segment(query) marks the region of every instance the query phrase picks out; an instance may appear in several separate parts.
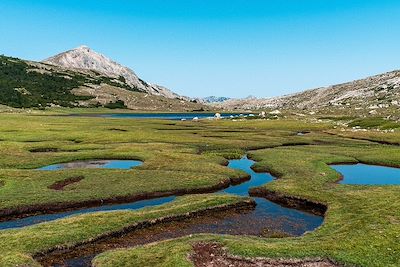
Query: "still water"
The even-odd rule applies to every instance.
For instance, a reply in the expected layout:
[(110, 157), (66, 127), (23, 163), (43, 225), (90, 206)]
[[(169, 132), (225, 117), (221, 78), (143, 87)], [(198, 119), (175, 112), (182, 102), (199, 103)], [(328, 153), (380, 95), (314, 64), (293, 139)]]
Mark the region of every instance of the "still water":
[(356, 164), (354, 165), (330, 165), (333, 169), (342, 174), (343, 178), (340, 182), (341, 184), (364, 185), (400, 185), (400, 169), (396, 168), (381, 166), (361, 164)]

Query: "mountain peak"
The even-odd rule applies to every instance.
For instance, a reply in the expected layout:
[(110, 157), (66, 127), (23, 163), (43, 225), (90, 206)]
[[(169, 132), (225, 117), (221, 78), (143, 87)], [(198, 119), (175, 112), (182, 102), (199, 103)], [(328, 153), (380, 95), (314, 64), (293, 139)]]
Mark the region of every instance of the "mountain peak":
[(98, 71), (103, 74), (109, 76), (118, 75), (117, 70), (114, 68), (117, 66), (121, 68), (124, 67), (101, 54), (96, 52), (84, 44), (76, 48), (66, 51), (44, 60), (45, 63), (62, 66), (67, 68), (84, 69), (94, 70)]
[(80, 45), (80, 46), (75, 49), (87, 50), (91, 50), (89, 49), (91, 48), (86, 45)]
[(148, 83), (139, 78), (134, 72), (134, 71), (128, 68), (93, 50), (86, 45), (82, 45), (77, 48), (60, 53), (43, 61), (45, 63), (60, 66), (67, 68), (77, 69), (94, 70), (106, 76), (118, 79), (122, 76), (128, 85), (139, 90), (150, 94), (163, 96), (169, 98), (180, 98), (180, 96), (165, 88), (157, 85)]
[(74, 51), (79, 51), (89, 53), (89, 52), (93, 52), (93, 51), (89, 46), (85, 45), (82, 45), (74, 49), (71, 50)]

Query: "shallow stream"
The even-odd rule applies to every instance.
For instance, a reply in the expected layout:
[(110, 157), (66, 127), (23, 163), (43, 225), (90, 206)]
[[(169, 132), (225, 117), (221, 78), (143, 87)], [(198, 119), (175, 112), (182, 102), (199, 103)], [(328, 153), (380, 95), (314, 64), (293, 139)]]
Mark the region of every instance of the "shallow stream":
[[(169, 222), (143, 229), (136, 230), (122, 236), (106, 239), (68, 251), (56, 251), (38, 259), (43, 264), (47, 266), (90, 266), (93, 258), (98, 254), (110, 249), (135, 246), (161, 240), (179, 237), (192, 234), (203, 233), (243, 235), (266, 236), (297, 236), (313, 230), (321, 225), (324, 217), (281, 206), (263, 198), (254, 198), (257, 205), (252, 209), (212, 212), (204, 216), (199, 216), (174, 222)], [(233, 185), (216, 193), (227, 193), (249, 197), (249, 188), (260, 186), (275, 179), (268, 173), (256, 173), (250, 168), (255, 162), (245, 157), (239, 160), (230, 160), (228, 167), (244, 171), (252, 177), (249, 181), (237, 185)], [(108, 210), (135, 209), (163, 204), (172, 201), (175, 197), (168, 197), (136, 202), (120, 205), (111, 205), (69, 212), (68, 215), (95, 211)], [(42, 215), (44, 219), (49, 215)]]

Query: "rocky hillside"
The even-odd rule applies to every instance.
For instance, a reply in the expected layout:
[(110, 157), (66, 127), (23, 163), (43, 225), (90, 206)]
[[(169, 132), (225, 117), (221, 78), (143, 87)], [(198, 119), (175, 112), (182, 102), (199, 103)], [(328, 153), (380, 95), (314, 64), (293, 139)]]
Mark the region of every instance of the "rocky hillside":
[(231, 98), (225, 97), (209, 96), (207, 97), (195, 99), (203, 103), (219, 103), (224, 102), (230, 99)]
[(254, 98), (228, 100), (216, 106), (227, 109), (256, 109), (271, 108), (308, 110), (331, 109), (339, 109), (368, 110), (371, 114), (380, 109), (393, 108), (400, 108), (400, 71), (394, 71), (342, 84), (309, 90), (294, 94), (280, 97), (260, 99)]
[(37, 107), (41, 108), (54, 106), (73, 107), (93, 107), (102, 106), (112, 108), (127, 108), (137, 110), (172, 111), (189, 111), (205, 109), (204, 105), (183, 99), (173, 98), (167, 98), (161, 95), (154, 95), (149, 93), (141, 87), (137, 87), (123, 77), (108, 74), (95, 70), (80, 68), (61, 67), (57, 65), (39, 62), (28, 61), (10, 57), (0, 56), (0, 104), (16, 108), (26, 108)]
[(71, 69), (79, 69), (92, 70), (104, 75), (124, 82), (130, 86), (137, 89), (139, 91), (145, 92), (154, 95), (158, 95), (170, 98), (180, 98), (180, 96), (164, 87), (157, 85), (148, 83), (139, 78), (134, 72), (134, 71), (114, 61), (103, 55), (98, 53), (86, 46), (81, 46), (79, 47), (59, 54), (42, 61), (45, 63), (59, 66)]

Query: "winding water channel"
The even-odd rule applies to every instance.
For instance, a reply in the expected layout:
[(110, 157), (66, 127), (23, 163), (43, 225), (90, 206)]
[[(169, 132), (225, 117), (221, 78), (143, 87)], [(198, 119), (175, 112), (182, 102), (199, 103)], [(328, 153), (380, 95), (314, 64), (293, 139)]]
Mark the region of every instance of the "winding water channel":
[[(296, 236), (301, 235), (308, 231), (312, 231), (323, 223), (323, 217), (309, 213), (281, 206), (263, 198), (254, 198), (257, 204), (255, 208), (251, 209), (217, 212), (212, 212), (206, 216), (200, 216), (176, 222), (172, 222), (134, 231), (125, 235), (97, 242), (97, 243), (84, 246), (73, 251), (56, 251), (38, 260), (46, 266), (90, 266), (91, 259), (97, 254), (109, 249), (139, 245), (160, 240), (198, 233), (232, 234), (241, 235), (269, 236), (274, 234)], [(126, 209), (132, 210), (164, 204), (176, 198), (172, 196), (123, 204), (108, 205), (59, 213), (41, 215), (0, 223), (0, 229), (15, 228), (53, 220), (69, 216), (98, 211), (108, 211)], [(228, 167), (244, 171), (250, 175), (252, 179), (238, 185), (233, 185), (216, 193), (227, 193), (242, 196), (249, 196), (249, 188), (258, 186), (268, 183), (274, 179), (269, 173), (255, 173), (250, 167), (256, 162), (244, 157), (239, 160), (230, 160)]]

